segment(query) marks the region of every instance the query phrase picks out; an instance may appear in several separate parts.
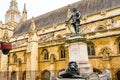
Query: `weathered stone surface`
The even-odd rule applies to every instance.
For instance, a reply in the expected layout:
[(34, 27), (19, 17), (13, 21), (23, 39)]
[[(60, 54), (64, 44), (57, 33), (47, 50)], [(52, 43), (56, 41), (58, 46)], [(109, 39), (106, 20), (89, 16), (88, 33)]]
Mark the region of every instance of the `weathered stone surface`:
[(92, 72), (92, 70), (93, 72), (92, 67), (88, 59), (87, 42), (86, 44), (87, 41), (86, 38), (83, 37), (79, 35), (74, 35), (76, 36), (70, 36), (66, 42), (68, 43), (69, 53), (69, 62), (73, 61), (77, 62), (79, 70), (80, 70), (80, 73), (84, 74), (88, 74)]

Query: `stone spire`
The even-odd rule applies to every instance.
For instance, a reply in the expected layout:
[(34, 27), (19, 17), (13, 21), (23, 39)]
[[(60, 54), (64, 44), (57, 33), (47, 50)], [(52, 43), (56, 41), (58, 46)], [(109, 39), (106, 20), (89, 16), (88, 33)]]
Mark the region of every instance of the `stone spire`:
[(68, 7), (67, 18), (70, 18), (72, 11), (71, 13), (71, 8), (69, 4)]
[(26, 4), (24, 2), (24, 6), (23, 13), (27, 13)]
[(10, 11), (14, 11), (19, 12), (16, 0), (11, 0), (9, 9), (7, 10)]
[(26, 4), (24, 3), (23, 15), (23, 21), (27, 20), (27, 13)]
[(35, 31), (36, 26), (34, 21), (34, 17), (33, 16), (31, 20), (30, 31), (32, 33), (36, 32)]
[(36, 27), (35, 22), (33, 17), (31, 20), (30, 30), (29, 35), (29, 41), (37, 41), (37, 40)]

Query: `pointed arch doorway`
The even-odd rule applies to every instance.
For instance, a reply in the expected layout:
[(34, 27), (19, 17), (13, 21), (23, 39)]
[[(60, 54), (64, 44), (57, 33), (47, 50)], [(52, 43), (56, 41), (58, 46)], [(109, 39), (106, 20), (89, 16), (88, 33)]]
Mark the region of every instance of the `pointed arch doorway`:
[(11, 80), (17, 80), (17, 74), (14, 70), (11, 74)]
[(120, 80), (120, 72), (119, 70), (116, 74), (117, 78), (117, 80)]
[(45, 71), (42, 72), (42, 80), (50, 80), (50, 71), (45, 70)]

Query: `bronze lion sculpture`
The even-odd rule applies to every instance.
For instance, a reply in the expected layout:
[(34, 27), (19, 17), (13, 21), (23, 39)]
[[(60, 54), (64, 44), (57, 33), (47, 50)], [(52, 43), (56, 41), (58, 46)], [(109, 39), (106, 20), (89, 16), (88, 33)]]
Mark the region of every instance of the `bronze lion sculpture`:
[(78, 69), (78, 66), (76, 62), (72, 61), (73, 62), (69, 62), (66, 70), (59, 73), (58, 78), (72, 78), (70, 79), (77, 78), (83, 78), (82, 75), (81, 77)]

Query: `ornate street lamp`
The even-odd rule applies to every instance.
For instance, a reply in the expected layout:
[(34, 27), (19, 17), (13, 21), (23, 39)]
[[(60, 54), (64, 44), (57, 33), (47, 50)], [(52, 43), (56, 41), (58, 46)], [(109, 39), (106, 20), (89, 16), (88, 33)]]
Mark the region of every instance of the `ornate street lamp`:
[(12, 49), (12, 44), (8, 42), (9, 43), (5, 42), (0, 42), (0, 48), (2, 51), (4, 55), (8, 55), (10, 50)]
[(1, 50), (3, 54), (8, 56), (7, 67), (7, 80), (9, 80), (9, 72), (8, 74), (9, 68), (9, 52), (12, 48), (12, 44), (8, 42), (0, 42), (0, 50)]

